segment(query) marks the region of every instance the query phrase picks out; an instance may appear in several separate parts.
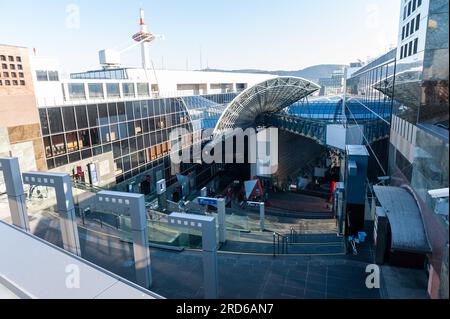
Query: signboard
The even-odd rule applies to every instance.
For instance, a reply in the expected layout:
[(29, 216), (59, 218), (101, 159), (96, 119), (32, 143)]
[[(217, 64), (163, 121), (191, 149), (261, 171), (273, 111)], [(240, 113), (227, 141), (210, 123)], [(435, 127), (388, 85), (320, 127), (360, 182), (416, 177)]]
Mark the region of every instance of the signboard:
[(91, 163), (89, 164), (88, 165), (89, 173), (90, 183), (93, 185), (98, 185), (98, 178), (96, 165), (95, 163)]
[(204, 206), (208, 205), (213, 206), (217, 206), (217, 199), (213, 198), (202, 197), (198, 197), (197, 200), (199, 205), (203, 205)]
[(259, 208), (260, 204), (260, 202), (256, 202), (248, 201), (247, 204), (248, 207), (257, 208)]

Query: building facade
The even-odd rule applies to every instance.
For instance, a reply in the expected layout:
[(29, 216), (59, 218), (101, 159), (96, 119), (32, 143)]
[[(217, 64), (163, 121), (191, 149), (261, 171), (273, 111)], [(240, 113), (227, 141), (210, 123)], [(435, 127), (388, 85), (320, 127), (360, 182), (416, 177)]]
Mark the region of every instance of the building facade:
[[(36, 105), (35, 91), (34, 87), (32, 71), (30, 64), (28, 49), (20, 47), (5, 45), (0, 45), (0, 156), (15, 156), (19, 158), (21, 166), (27, 170), (44, 170), (47, 168), (43, 148), (39, 117)], [(0, 187), (0, 192), (2, 192), (2, 187)]]
[(389, 167), (393, 185), (407, 184), (413, 190), (420, 208), (424, 224), (432, 252), (428, 257), (429, 284), (428, 291), (432, 298), (448, 298), (448, 256), (448, 224), (448, 207), (446, 216), (436, 213), (436, 205), (438, 201), (430, 196), (429, 191), (437, 189), (448, 188), (448, 162), (449, 158), (448, 129), (449, 112), (448, 105), (448, 80), (449, 76), (448, 57), (448, 22), (449, 10), (447, 1), (435, 0), (403, 0), (399, 28), (396, 74), (392, 93), (396, 101), (391, 124), (390, 152)]

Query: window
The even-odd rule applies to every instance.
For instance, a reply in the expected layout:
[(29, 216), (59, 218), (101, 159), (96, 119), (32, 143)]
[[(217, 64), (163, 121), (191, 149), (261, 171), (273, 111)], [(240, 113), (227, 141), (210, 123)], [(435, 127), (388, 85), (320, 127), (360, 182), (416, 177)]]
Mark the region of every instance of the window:
[(0, 86), (4, 85), (3, 84), (2, 80), (0, 80)]
[(406, 33), (405, 37), (406, 39), (409, 35), (409, 29), (410, 31), (409, 22), (406, 26)]
[(74, 152), (79, 150), (78, 143), (78, 137), (76, 132), (66, 133), (67, 149), (67, 150), (69, 153)]
[(15, 72), (11, 72), (11, 77), (16, 78), (17, 78), (17, 73)]
[(414, 41), (413, 55), (414, 54), (416, 54), (418, 50), (418, 39), (417, 37)]
[(149, 88), (147, 83), (137, 83), (137, 90), (138, 96), (149, 96)]
[(44, 143), (44, 147), (46, 156), (46, 158), (49, 158), (53, 156), (52, 154), (52, 150), (51, 146), (50, 137), (44, 137), (43, 139)]
[(413, 34), (415, 29), (414, 26), (415, 28), (414, 18), (410, 23), (410, 34)]
[(401, 46), (400, 57), (401, 60), (403, 57), (403, 48), (404, 50), (403, 46)]
[(84, 85), (83, 83), (69, 83), (68, 86), (69, 93), (70, 99), (85, 99), (86, 97)]
[(19, 76), (20, 78), (24, 78), (24, 73), (23, 72), (19, 72)]
[(90, 143), (89, 130), (83, 130), (80, 132), (79, 139), (79, 143), (80, 149), (82, 149), (90, 147), (91, 144)]
[(71, 131), (76, 130), (76, 123), (75, 118), (74, 111), (73, 107), (64, 107), (63, 106), (62, 111), (64, 126), (65, 131)]
[(59, 76), (58, 71), (48, 71), (48, 77), (49, 81), (59, 81)]
[(132, 83), (124, 83), (122, 84), (123, 92), (124, 96), (129, 97), (134, 97), (135, 95), (134, 84)]
[(405, 26), (403, 26), (402, 31), (402, 41), (404, 39), (405, 35)]
[(417, 7), (420, 7), (422, 3), (422, 0), (418, 0), (417, 4), (418, 2)]
[(62, 155), (66, 153), (66, 147), (63, 134), (59, 135), (56, 135), (51, 137), (52, 144), (52, 148), (53, 156), (55, 156)]
[(408, 4), (408, 16), (410, 16), (412, 7), (412, 5), (411, 0)]
[(22, 60), (20, 56), (16, 56), (16, 62), (22, 62)]
[(2, 69), (5, 69), (3, 70), (7, 69), (8, 69), (8, 68), (7, 64), (2, 64)]
[(120, 97), (120, 93), (119, 84), (117, 83), (107, 83), (106, 85), (107, 93), (107, 97)]
[(93, 99), (94, 98), (103, 98), (103, 87), (101, 83), (90, 83), (88, 84), (89, 94), (89, 98)]
[(55, 108), (48, 108), (48, 117), (50, 128), (52, 134), (56, 133), (60, 133), (63, 132), (63, 126), (61, 114), (61, 108), (57, 107)]
[(6, 56), (2, 55), (0, 55), (0, 61), (6, 61)]
[(3, 77), (9, 77), (9, 73), (7, 72), (3, 72)]
[(10, 86), (11, 85), (10, 80), (5, 80), (5, 84), (6, 86)]
[(8, 60), (11, 62), (14, 62), (14, 57), (12, 56), (8, 56)]
[(23, 70), (23, 68), (21, 64), (18, 64), (17, 67), (18, 70)]
[(403, 16), (403, 20), (405, 20), (407, 15), (407, 6), (405, 6), (404, 9)]
[(37, 81), (48, 81), (48, 75), (46, 71), (39, 70), (37, 71), (36, 72)]
[(18, 85), (18, 81), (17, 80), (13, 80), (13, 85), (16, 86)]
[(100, 125), (107, 125), (109, 124), (108, 109), (107, 104), (99, 104), (98, 107), (99, 117), (99, 121)]
[(93, 146), (100, 145), (100, 135), (99, 130), (98, 128), (94, 128), (90, 130), (91, 141), (91, 145)]
[(412, 11), (414, 12), (416, 10), (417, 0), (413, 0)]
[(102, 143), (107, 143), (111, 142), (109, 127), (108, 126), (104, 126), (100, 128), (101, 132), (101, 137)]
[(11, 70), (15, 70), (16, 68), (14, 64), (10, 64), (10, 68)]
[(88, 119), (90, 127), (92, 127), (99, 126), (99, 122), (98, 115), (97, 106), (96, 104), (92, 104), (87, 106), (88, 114)]
[(420, 26), (420, 15), (421, 14), (417, 15), (416, 20), (416, 25), (415, 29), (416, 31), (419, 30)]
[(412, 41), (409, 43), (408, 56), (411, 56), (412, 55), (413, 43)]
[(25, 84), (26, 84), (24, 80), (20, 80), (20, 85), (25, 86)]
[(87, 114), (86, 107), (85, 105), (80, 105), (75, 107), (77, 124), (79, 129), (87, 128), (88, 126)]

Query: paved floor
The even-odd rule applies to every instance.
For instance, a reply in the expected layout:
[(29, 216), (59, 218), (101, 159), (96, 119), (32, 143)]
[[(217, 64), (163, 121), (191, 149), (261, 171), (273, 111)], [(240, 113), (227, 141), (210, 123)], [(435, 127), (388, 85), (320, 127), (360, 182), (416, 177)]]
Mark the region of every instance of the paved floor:
[[(366, 262), (350, 259), (345, 256), (332, 256), (328, 257), (310, 256), (277, 256), (279, 257), (219, 253), (219, 297), (232, 299), (247, 298), (255, 299), (266, 298), (380, 298), (379, 290), (370, 290), (365, 287), (365, 272)], [(202, 253), (197, 251), (186, 251), (179, 253), (161, 250), (151, 249), (154, 283), (152, 290), (168, 298), (203, 298), (202, 275)], [(107, 238), (103, 235), (80, 229), (80, 240), (83, 257), (119, 275), (131, 280), (135, 281), (131, 245), (114, 238)], [(39, 225), (34, 226), (37, 235), (61, 246), (61, 240), (57, 223), (52, 223), (50, 228), (48, 223), (41, 220)]]

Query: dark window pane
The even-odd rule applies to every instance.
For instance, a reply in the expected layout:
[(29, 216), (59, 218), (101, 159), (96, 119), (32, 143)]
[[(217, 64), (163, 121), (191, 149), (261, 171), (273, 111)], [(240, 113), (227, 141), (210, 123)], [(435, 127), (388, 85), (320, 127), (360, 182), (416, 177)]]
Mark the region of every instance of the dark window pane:
[(113, 154), (114, 158), (122, 157), (121, 156), (121, 147), (120, 142), (117, 142), (113, 143)]
[(143, 151), (141, 151), (138, 153), (139, 165), (144, 165), (145, 163), (145, 152)]
[(56, 135), (51, 137), (52, 145), (52, 150), (53, 156), (56, 156), (61, 155), (66, 153), (66, 148), (64, 139), (64, 135), (60, 134), (62, 135)]
[(125, 106), (124, 102), (119, 102), (118, 104), (117, 102), (118, 118), (120, 122), (126, 121), (126, 115)]
[(90, 130), (91, 140), (91, 144), (92, 146), (99, 145), (100, 143), (100, 137), (99, 130), (98, 128), (94, 128)]
[(87, 150), (83, 150), (81, 153), (82, 159), (86, 159), (92, 157), (92, 150), (90, 149), (85, 149)]
[(71, 163), (75, 162), (80, 160), (81, 158), (80, 152), (76, 152), (68, 155), (69, 161)]
[(110, 133), (109, 127), (108, 126), (104, 126), (100, 128), (101, 132), (101, 140), (103, 144), (111, 142)]
[(96, 147), (93, 149), (93, 154), (94, 156), (101, 155), (102, 153), (102, 147), (100, 146)]
[(147, 118), (148, 116), (148, 101), (144, 100), (145, 101), (141, 101), (141, 106), (142, 118)]
[(39, 109), (39, 113), (41, 125), (42, 134), (45, 135), (46, 135), (50, 134), (46, 110), (47, 109)]
[(131, 103), (133, 104), (133, 106), (135, 119), (140, 119), (141, 117), (141, 108), (140, 103), (139, 101), (135, 101)]
[(130, 156), (127, 156), (123, 157), (123, 168), (124, 172), (130, 171), (131, 169), (131, 167)]
[(144, 138), (144, 142), (145, 148), (149, 148), (151, 146), (150, 135), (151, 134), (145, 134)]
[(47, 167), (49, 170), (55, 168), (54, 159), (48, 159), (47, 162)]
[(44, 137), (43, 139), (44, 143), (45, 153), (47, 158), (49, 158), (53, 156), (51, 142), (50, 137)]
[(89, 130), (83, 130), (79, 132), (79, 141), (80, 149), (82, 149), (90, 147), (91, 145), (89, 134)]
[(120, 138), (123, 139), (128, 137), (128, 134), (127, 127), (126, 123), (120, 123), (119, 126), (120, 134)]
[(61, 113), (61, 109), (59, 107), (57, 108), (49, 108), (48, 111), (48, 116), (50, 127), (51, 132), (52, 134), (56, 133), (60, 133), (63, 132), (63, 126)]
[(121, 150), (123, 155), (128, 155), (130, 152), (129, 143), (127, 139), (125, 140), (123, 140), (119, 143), (121, 143)]
[(144, 133), (148, 133), (149, 132), (149, 128), (148, 119), (143, 119), (142, 122), (142, 129)]
[(73, 107), (67, 106), (69, 107), (63, 107), (62, 110), (65, 131), (72, 131), (77, 129), (76, 127), (76, 123), (74, 111)]
[(132, 153), (137, 151), (137, 143), (136, 138), (131, 138), (129, 139), (130, 147), (130, 152)]
[(76, 132), (70, 132), (72, 133), (67, 133), (66, 135), (67, 149), (69, 153), (72, 152), (78, 151), (79, 150), (78, 143), (78, 137)]
[(153, 100), (149, 100), (147, 101), (148, 103), (148, 116), (150, 117), (154, 116), (154, 107), (155, 101)]
[(136, 138), (137, 142), (137, 149), (139, 150), (143, 150), (144, 148), (144, 140), (143, 135), (141, 135)]
[(126, 107), (127, 119), (128, 121), (133, 120), (134, 120), (134, 117), (133, 106), (132, 102), (126, 102)]
[(108, 115), (108, 109), (106, 104), (101, 104), (97, 106), (99, 107), (98, 108), (100, 125), (107, 125), (109, 124)]
[(68, 161), (67, 156), (63, 155), (65, 156), (56, 157), (55, 160), (55, 166), (58, 167), (68, 164)]
[(134, 122), (128, 122), (128, 133), (130, 137), (133, 136), (135, 136), (136, 135)]
[(133, 153), (131, 156), (132, 168), (137, 168), (138, 166), (138, 157), (137, 153)]
[(112, 150), (112, 145), (110, 144), (104, 144), (103, 147), (103, 153), (111, 152)]
[(149, 128), (150, 132), (154, 132), (156, 128), (155, 122), (155, 118), (149, 118)]
[(118, 118), (117, 109), (116, 103), (109, 103), (108, 106), (108, 110), (110, 123), (116, 123), (118, 122)]
[(85, 105), (80, 105), (75, 107), (76, 116), (78, 128), (79, 129), (87, 128), (88, 126), (87, 114), (86, 107)]
[(99, 125), (98, 116), (97, 105), (93, 104), (95, 105), (89, 105), (87, 106), (88, 112), (89, 123), (90, 127), (94, 127)]

